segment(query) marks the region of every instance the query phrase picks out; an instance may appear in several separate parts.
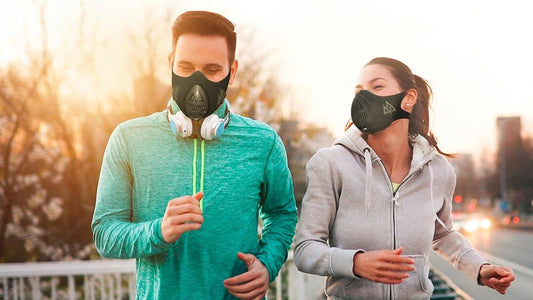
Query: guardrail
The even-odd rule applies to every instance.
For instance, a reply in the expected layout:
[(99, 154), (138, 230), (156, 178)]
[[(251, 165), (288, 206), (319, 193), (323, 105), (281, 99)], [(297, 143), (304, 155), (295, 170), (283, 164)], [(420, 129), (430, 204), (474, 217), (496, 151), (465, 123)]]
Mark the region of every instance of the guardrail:
[[(136, 290), (135, 279), (135, 260), (105, 260), (44, 262), (28, 263), (16, 263), (0, 264), (0, 299), (127, 299), (135, 299)], [(275, 281), (271, 283), (267, 296), (268, 300), (280, 300), (284, 299), (297, 300), (306, 300), (315, 298), (321, 287), (309, 282), (316, 279), (313, 275), (303, 274), (296, 269), (293, 262), (292, 251)]]
[[(106, 260), (45, 262), (31, 263), (16, 263), (0, 264), (0, 299), (117, 299), (135, 299), (136, 290), (135, 279), (135, 260)], [(295, 267), (291, 250), (287, 261), (283, 266), (278, 277), (271, 283), (267, 296), (267, 300), (280, 300), (284, 299), (293, 300), (325, 299), (322, 288), (324, 281), (323, 277), (301, 273)], [(432, 268), (430, 278), (436, 288), (431, 299), (436, 300), (473, 300), (469, 296), (458, 288), (443, 274)]]
[(92, 261), (72, 261), (0, 264), (0, 298), (6, 299), (135, 299), (135, 260), (94, 260)]

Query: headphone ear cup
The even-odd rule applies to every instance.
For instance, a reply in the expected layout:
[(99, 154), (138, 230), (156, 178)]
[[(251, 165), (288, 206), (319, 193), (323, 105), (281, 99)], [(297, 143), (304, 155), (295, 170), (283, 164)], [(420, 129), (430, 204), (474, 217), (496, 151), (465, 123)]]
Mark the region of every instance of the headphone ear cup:
[(219, 118), (217, 115), (213, 114), (204, 119), (204, 120), (201, 127), (201, 135), (204, 139), (209, 140), (218, 139), (223, 134), (224, 130), (224, 120)]
[(192, 133), (192, 121), (187, 117), (182, 113), (184, 112), (179, 111), (174, 115), (170, 115), (170, 120), (171, 120), (170, 124), (172, 132), (175, 134), (182, 137), (187, 137), (191, 135)]

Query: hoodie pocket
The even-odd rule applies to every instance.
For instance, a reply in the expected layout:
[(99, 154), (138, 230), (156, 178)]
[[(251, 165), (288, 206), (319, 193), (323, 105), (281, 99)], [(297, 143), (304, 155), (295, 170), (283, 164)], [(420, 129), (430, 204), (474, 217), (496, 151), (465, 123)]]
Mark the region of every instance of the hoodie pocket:
[(429, 275), (429, 262), (428, 258), (423, 255), (405, 255), (411, 258), (415, 261), (414, 270), (409, 273), (409, 278), (405, 279), (401, 284), (396, 285), (397, 287), (398, 294), (400, 297), (404, 296), (408, 296), (412, 299), (427, 299), (431, 295), (433, 291), (433, 287), (428, 277)]

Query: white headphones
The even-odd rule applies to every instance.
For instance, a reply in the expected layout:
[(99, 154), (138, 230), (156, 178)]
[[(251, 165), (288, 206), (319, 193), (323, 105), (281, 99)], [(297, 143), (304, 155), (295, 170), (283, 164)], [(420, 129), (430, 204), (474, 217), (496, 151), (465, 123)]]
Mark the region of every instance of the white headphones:
[[(200, 136), (206, 140), (212, 140), (220, 138), (228, 124), (230, 119), (229, 103), (226, 101), (226, 107), (225, 114), (223, 119), (219, 118), (216, 114), (211, 114), (203, 120), (200, 130)], [(169, 121), (172, 132), (177, 135), (183, 137), (188, 137), (192, 135), (193, 131), (193, 123), (191, 119), (186, 116), (182, 111), (179, 111), (175, 114), (173, 114), (172, 107), (172, 97), (167, 104), (167, 117)]]

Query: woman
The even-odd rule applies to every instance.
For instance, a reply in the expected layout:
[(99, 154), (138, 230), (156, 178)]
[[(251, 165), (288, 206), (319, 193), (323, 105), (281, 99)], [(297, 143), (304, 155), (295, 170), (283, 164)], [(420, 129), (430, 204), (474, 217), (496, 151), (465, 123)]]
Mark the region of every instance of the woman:
[(477, 253), (462, 235), (452, 230), (452, 198), (455, 186), (455, 173), (438, 146), (435, 138), (429, 129), (429, 104), (431, 89), (424, 79), (413, 74), (404, 63), (390, 58), (375, 58), (363, 67), (352, 106), (352, 122), (361, 132), (349, 124), (346, 133), (331, 147), (319, 150), (309, 161), (307, 167), (308, 187), (303, 202), (297, 233), (294, 259), (299, 271), (327, 276), (326, 293), (329, 299), (429, 299), (434, 288), (429, 278), (429, 253), (432, 248), (478, 284), (488, 286), (503, 294), (514, 279), (513, 271), (507, 267), (491, 265)]

